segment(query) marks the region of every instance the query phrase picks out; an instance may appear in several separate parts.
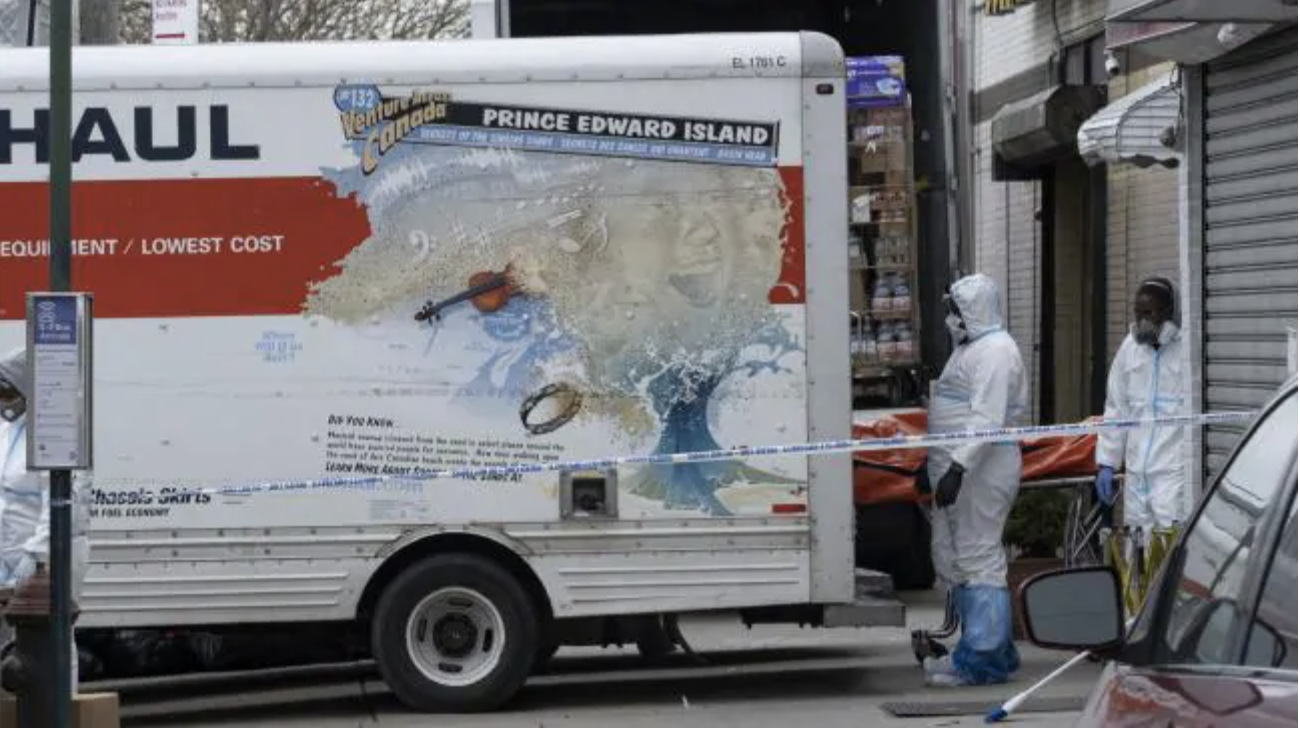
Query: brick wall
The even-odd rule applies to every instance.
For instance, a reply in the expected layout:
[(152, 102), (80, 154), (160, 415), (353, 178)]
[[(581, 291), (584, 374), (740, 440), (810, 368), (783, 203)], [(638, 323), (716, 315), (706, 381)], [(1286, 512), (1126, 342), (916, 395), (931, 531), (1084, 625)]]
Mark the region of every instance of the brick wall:
[(993, 85), (1032, 67), (1040, 67), (1048, 74), (1048, 61), (1058, 46), (1058, 36), (1068, 43), (1087, 27), (1099, 29), (1105, 18), (1106, 0), (1040, 0), (1020, 7), (1013, 13), (1001, 16), (987, 16), (976, 9), (973, 37), (976, 46), (974, 87), (978, 89)]
[[(1040, 183), (992, 181), (991, 124), (986, 121), (976, 126), (972, 191), (974, 262), (976, 269), (993, 277), (1002, 288), (1009, 330), (1021, 347), (1034, 400), (1033, 417), (1038, 415), (1038, 353), (1041, 289), (1040, 224), (1035, 217), (1040, 205)], [(1160, 274), (1178, 280), (1178, 171), (1115, 165), (1108, 171), (1107, 290), (1107, 330), (1108, 357), (1114, 354), (1126, 332), (1133, 286), (1145, 275)], [(1070, 43), (1102, 31), (1106, 0), (1042, 0), (1021, 7), (1009, 15), (990, 17), (971, 7), (975, 92), (1039, 68), (1047, 77), (1051, 56), (1061, 42)], [(1110, 85), (1110, 99), (1116, 99), (1171, 71), (1166, 64), (1116, 78)]]
[(991, 124), (987, 122), (978, 126), (974, 137), (978, 150), (975, 167), (976, 177), (974, 210), (976, 226), (974, 268), (996, 280), (1002, 292), (1003, 309), (1008, 329), (1019, 345), (1026, 368), (1031, 379), (1030, 390), (1034, 401), (1032, 415), (1037, 417), (1037, 398), (1036, 377), (1038, 366), (1036, 354), (1039, 302), (1038, 262), (1040, 228), (1034, 217), (1039, 206), (1040, 185), (1035, 182), (993, 182), (992, 177), (992, 155), (990, 151)]
[[(1041, 290), (1040, 281), (1040, 226), (1035, 217), (1040, 206), (1041, 184), (1034, 182), (996, 182), (992, 180), (991, 124), (987, 121), (978, 125), (975, 134), (975, 180), (972, 186), (976, 269), (995, 278), (1003, 290), (1003, 302), (1009, 330), (1020, 346), (1030, 381), (1033, 421), (1038, 417), (1038, 343)], [(1023, 6), (1009, 15), (989, 17), (973, 6), (974, 88), (976, 92), (1025, 72), (1040, 68), (1045, 77), (1049, 72), (1049, 61), (1059, 42), (1076, 37), (1082, 29), (1099, 26), (1105, 14), (1105, 0), (1045, 0)]]

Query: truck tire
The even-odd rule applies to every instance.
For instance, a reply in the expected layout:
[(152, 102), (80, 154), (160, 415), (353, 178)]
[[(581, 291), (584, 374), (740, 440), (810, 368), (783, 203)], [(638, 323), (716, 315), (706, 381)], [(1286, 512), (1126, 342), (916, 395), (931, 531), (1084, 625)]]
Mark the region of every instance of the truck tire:
[(426, 712), (478, 712), (495, 710), (515, 696), (534, 666), (538, 653), (539, 619), (528, 593), (511, 574), (492, 561), (472, 554), (436, 555), (409, 566), (383, 591), (372, 620), (371, 631), (374, 655), (382, 676), (402, 703), (414, 710)]

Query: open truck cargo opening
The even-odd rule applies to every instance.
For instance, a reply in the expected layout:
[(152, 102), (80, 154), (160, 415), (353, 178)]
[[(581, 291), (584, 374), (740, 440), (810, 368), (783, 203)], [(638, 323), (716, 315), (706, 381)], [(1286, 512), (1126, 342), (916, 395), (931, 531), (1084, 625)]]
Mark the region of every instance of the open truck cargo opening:
[[(719, 462), (423, 481), (419, 471), (843, 439), (851, 424), (846, 324), (844, 58), (837, 42), (817, 32), (443, 42), (76, 48), (74, 65), (74, 287), (96, 295), (94, 487), (81, 495), (91, 513), (92, 565), (85, 582), (78, 628), (217, 627), (350, 622), (360, 626), (387, 682), (413, 708), (469, 711), (500, 706), (559, 644), (627, 640), (652, 650), (661, 616), (700, 610), (737, 610), (746, 620), (902, 626), (903, 606), (853, 565), (851, 456), (768, 456)], [(0, 350), (23, 343), (23, 292), (46, 286), (47, 53), (40, 49), (4, 50), (0, 85)], [(300, 483), (325, 477), (371, 480), (363, 484)], [(771, 60), (737, 67), (735, 58)]]

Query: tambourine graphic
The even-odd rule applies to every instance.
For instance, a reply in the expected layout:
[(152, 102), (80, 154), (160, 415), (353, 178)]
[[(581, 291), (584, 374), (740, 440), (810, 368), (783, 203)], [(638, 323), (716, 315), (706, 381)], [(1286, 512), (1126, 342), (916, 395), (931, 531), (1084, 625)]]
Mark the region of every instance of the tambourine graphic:
[[(562, 427), (572, 420), (580, 410), (582, 405), (582, 394), (568, 383), (553, 383), (544, 387), (527, 397), (520, 406), (519, 413), (522, 425), (529, 434), (538, 435), (550, 433)], [(559, 400), (559, 412), (553, 417), (545, 421), (537, 422), (530, 422), (531, 413), (542, 403), (552, 399)]]

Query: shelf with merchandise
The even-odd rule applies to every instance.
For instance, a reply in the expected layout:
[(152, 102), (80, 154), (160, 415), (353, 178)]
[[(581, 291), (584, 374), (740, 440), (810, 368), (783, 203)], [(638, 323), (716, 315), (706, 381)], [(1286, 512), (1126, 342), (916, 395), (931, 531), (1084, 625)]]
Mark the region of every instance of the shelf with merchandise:
[[(858, 225), (877, 225), (906, 224), (910, 221), (914, 206), (914, 196), (910, 188), (899, 186), (860, 186), (850, 188), (850, 223)], [(881, 233), (891, 234), (899, 232), (894, 230), (886, 230)], [(896, 217), (892, 213), (902, 213)]]
[(913, 297), (918, 283), (916, 241), (917, 189), (913, 167), (912, 110), (905, 94), (867, 106), (850, 103), (847, 113), (848, 133), (847, 141), (849, 217), (848, 222), (851, 326), (850, 353), (855, 394), (883, 387), (893, 392), (909, 371), (920, 366), (920, 315)]

